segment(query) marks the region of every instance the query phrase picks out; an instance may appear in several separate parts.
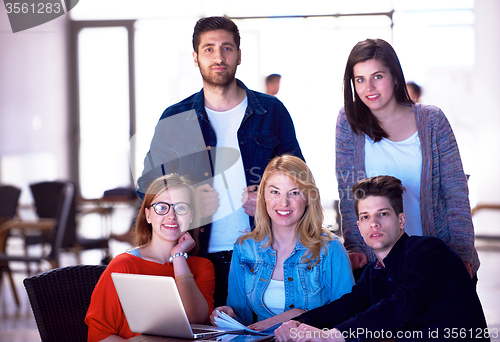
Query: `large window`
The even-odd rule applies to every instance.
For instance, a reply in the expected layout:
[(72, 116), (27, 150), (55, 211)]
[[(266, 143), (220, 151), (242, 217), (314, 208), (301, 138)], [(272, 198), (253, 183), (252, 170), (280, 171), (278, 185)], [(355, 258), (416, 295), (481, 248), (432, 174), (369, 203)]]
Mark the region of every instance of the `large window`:
[[(241, 32), (242, 62), (236, 74), (249, 88), (264, 91), (264, 77), (271, 73), (282, 74), (281, 88), (277, 96), (285, 104), (292, 116), (303, 152), (320, 188), (325, 208), (332, 208), (333, 200), (338, 197), (335, 175), (335, 125), (337, 113), (342, 105), (342, 80), (347, 56), (356, 42), (368, 38), (382, 38), (392, 43), (401, 60), (406, 77), (424, 87), (424, 102), (440, 106), (449, 117), (458, 139), (467, 173), (472, 168), (468, 140), (470, 128), (468, 110), (472, 102), (467, 100), (474, 61), (473, 2), (469, 0), (408, 2), (403, 0), (385, 1), (326, 2), (266, 1), (219, 1), (203, 0), (171, 6), (169, 1), (145, 1), (140, 8), (126, 1), (121, 1), (119, 16), (110, 11), (109, 17), (138, 19), (135, 25), (136, 90), (137, 98), (137, 132), (129, 147), (135, 149), (131, 162), (134, 182), (140, 174), (144, 156), (148, 149), (155, 125), (165, 108), (200, 90), (202, 85), (198, 69), (193, 65), (191, 39), (195, 21), (202, 16), (224, 14), (234, 19)], [(72, 14), (75, 19), (87, 19), (91, 16), (92, 0), (88, 1)], [(460, 97), (448, 91), (452, 87), (460, 89)]]
[(129, 156), (129, 143), (131, 128), (130, 88), (129, 45), (129, 31), (125, 26), (118, 24), (114, 26), (100, 26), (95, 23), (84, 24), (80, 22), (76, 30), (77, 49), (78, 101), (79, 123), (78, 170), (81, 195), (86, 198), (100, 198), (105, 190), (131, 184)]

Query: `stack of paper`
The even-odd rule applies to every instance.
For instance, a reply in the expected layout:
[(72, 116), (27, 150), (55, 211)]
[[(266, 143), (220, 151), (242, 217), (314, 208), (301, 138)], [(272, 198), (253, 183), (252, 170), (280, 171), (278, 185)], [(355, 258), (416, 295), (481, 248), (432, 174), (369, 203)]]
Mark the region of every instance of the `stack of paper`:
[(268, 328), (262, 331), (253, 330), (242, 324), (233, 318), (228, 315), (224, 312), (217, 311), (218, 317), (214, 317), (215, 324), (219, 327), (233, 329), (236, 331), (243, 331), (248, 332), (253, 334), (266, 335), (274, 335), (274, 330), (278, 328), (281, 324), (281, 322)]

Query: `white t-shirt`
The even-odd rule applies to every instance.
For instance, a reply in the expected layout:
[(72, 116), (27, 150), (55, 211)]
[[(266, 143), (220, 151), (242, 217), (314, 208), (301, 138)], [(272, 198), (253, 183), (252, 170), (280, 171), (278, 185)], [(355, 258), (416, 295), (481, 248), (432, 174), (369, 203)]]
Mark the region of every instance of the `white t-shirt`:
[(227, 165), (220, 164), (226, 164), (227, 158), (220, 158), (222, 149), (216, 151), (216, 155), (215, 174), (213, 187), (217, 192), (219, 196), (219, 207), (217, 211), (213, 216), (213, 220), (208, 252), (211, 253), (228, 250), (232, 250), (234, 244), (239, 236), (250, 226), (249, 217), (243, 210), (241, 200), (243, 189), (247, 186), (246, 182), (243, 164), (237, 138), (237, 133), (242, 121), (247, 107), (248, 101), (246, 97), (238, 106), (230, 110), (222, 112), (218, 112), (205, 108), (212, 126), (216, 134), (217, 140), (217, 148), (222, 147), (229, 147), (238, 151), (239, 157), (235, 163), (227, 169)]
[(271, 279), (268, 286), (264, 292), (263, 301), (267, 308), (276, 315), (284, 312), (285, 298), (285, 294), (284, 281), (280, 281)]
[(406, 190), (403, 194), (403, 204), (406, 221), (405, 231), (410, 235), (422, 235), (422, 227), (420, 211), (420, 188), (422, 161), (421, 147), (417, 131), (412, 136), (403, 141), (395, 142), (384, 138), (380, 141), (376, 143), (367, 136), (365, 138), (365, 169), (367, 178), (382, 175), (386, 175), (393, 176), (401, 180), (402, 184)]

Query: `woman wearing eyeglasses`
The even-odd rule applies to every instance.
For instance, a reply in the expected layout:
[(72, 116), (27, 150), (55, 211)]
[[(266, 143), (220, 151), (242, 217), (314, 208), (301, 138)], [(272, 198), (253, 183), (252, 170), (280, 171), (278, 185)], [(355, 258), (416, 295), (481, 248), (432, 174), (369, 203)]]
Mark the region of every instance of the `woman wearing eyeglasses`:
[(127, 273), (174, 277), (190, 323), (206, 323), (214, 307), (213, 295), (215, 287), (215, 278), (213, 264), (207, 259), (188, 255), (195, 247), (196, 241), (187, 230), (198, 227), (195, 212), (195, 191), (188, 179), (173, 173), (156, 179), (149, 187), (136, 220), (135, 231), (136, 247), (116, 256), (110, 263), (102, 275), (94, 290), (85, 321), (89, 327), (88, 341), (118, 341), (138, 335), (131, 332), (123, 312), (110, 273)]

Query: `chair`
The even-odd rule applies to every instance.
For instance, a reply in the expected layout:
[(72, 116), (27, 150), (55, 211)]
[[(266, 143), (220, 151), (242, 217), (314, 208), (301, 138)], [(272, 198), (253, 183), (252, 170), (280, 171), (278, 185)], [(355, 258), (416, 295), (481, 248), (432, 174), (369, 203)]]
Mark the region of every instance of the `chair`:
[[(19, 188), (12, 186), (8, 185), (0, 186), (0, 226), (9, 220), (13, 219), (16, 215), (18, 203), (21, 191)], [(8, 275), (12, 288), (13, 295), (16, 303), (19, 307), (20, 304), (15, 285), (13, 280), (12, 273), (7, 262), (0, 261), (0, 289), (3, 283), (3, 275), (4, 271)], [(0, 238), (0, 253), (5, 251), (6, 247), (7, 236), (7, 232), (4, 232)]]
[(0, 253), (0, 262), (20, 261), (28, 263), (35, 262), (40, 266), (42, 261), (48, 261), (53, 269), (59, 267), (59, 252), (62, 247), (65, 232), (68, 221), (69, 213), (71, 209), (71, 202), (74, 195), (74, 185), (67, 181), (59, 194), (55, 207), (56, 213), (55, 218), (42, 218), (34, 221), (20, 220), (10, 220), (4, 223), (0, 228), (0, 234), (6, 234), (14, 228), (21, 230), (21, 237), (27, 236), (24, 234), (29, 230), (34, 230), (43, 233), (51, 247), (49, 253), (44, 253), (40, 256), (18, 255), (7, 254), (6, 252)]
[[(80, 254), (81, 250), (96, 249), (102, 249), (106, 257), (109, 255), (109, 244), (107, 238), (88, 239), (77, 235), (77, 225), (76, 190), (72, 196), (67, 226), (63, 239), (62, 248), (67, 251), (71, 251), (75, 253), (77, 258), (77, 263), (81, 265)], [(43, 218), (54, 218), (56, 214), (54, 207), (57, 202), (57, 195), (67, 182), (59, 181), (51, 181), (37, 183), (30, 186), (34, 200), (38, 217)], [(25, 246), (39, 244), (46, 242), (43, 235), (26, 236), (25, 242)]]
[(19, 188), (9, 185), (0, 186), (0, 219), (12, 219), (16, 214), (19, 199), (21, 191)]
[[(490, 203), (480, 203), (475, 206), (471, 211), (472, 216), (474, 216), (479, 211), (486, 210), (500, 210), (500, 204)], [(493, 241), (500, 241), (500, 236), (498, 235), (486, 234), (475, 234), (475, 238), (478, 239)]]
[(88, 333), (88, 327), (84, 321), (90, 302), (93, 290), (106, 266), (100, 265), (74, 265), (51, 270), (35, 276), (25, 278), (23, 282), (25, 286), (42, 341), (49, 341), (53, 342), (62, 341), (87, 341)]

